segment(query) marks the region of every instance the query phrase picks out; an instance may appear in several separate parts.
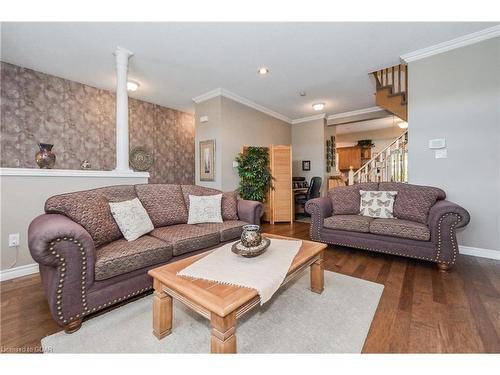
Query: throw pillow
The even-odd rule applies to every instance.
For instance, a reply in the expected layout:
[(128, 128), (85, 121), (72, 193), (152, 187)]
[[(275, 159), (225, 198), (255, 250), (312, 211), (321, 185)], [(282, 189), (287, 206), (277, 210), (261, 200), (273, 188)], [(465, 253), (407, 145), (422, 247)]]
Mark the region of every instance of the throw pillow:
[(368, 191), (360, 190), (360, 195), (361, 199), (360, 206), (360, 215), (365, 216), (377, 218), (394, 218), (393, 209), (395, 198), (398, 192), (394, 191)]
[(153, 224), (147, 213), (137, 197), (132, 200), (116, 203), (109, 203), (111, 213), (124, 237), (128, 241), (132, 241), (152, 231), (154, 228)]
[(216, 194), (218, 195), (203, 196), (189, 195), (189, 207), (188, 224), (209, 223), (222, 223), (223, 221), (221, 211), (222, 194)]

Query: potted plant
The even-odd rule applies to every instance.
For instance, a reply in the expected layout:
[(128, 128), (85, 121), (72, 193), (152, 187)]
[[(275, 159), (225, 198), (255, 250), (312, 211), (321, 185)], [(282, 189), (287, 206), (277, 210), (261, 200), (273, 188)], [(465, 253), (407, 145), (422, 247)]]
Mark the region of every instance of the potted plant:
[(237, 191), (242, 199), (264, 202), (266, 194), (271, 186), (272, 178), (269, 165), (269, 155), (267, 147), (248, 147), (244, 152), (239, 154), (235, 160), (238, 164), (237, 168), (240, 179), (240, 183)]

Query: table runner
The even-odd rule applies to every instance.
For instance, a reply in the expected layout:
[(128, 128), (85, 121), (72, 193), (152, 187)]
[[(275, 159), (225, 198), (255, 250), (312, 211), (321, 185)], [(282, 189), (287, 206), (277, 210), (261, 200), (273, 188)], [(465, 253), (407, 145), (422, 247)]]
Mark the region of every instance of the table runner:
[(267, 302), (278, 289), (284, 280), (294, 258), (302, 245), (302, 241), (291, 240), (271, 239), (270, 245), (265, 253), (254, 258), (245, 258), (232, 252), (231, 247), (234, 242), (226, 244), (215, 250), (211, 253), (178, 272), (177, 275), (206, 280), (213, 281), (220, 283), (251, 288), (257, 290), (260, 297), (260, 304)]

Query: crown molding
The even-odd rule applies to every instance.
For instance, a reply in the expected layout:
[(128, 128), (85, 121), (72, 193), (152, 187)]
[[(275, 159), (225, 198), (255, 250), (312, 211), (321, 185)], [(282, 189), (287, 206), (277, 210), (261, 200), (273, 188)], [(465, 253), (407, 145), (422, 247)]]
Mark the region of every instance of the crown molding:
[(328, 120), (338, 119), (341, 118), (355, 116), (370, 113), (381, 111), (384, 111), (384, 109), (378, 106), (374, 106), (374, 107), (365, 108), (363, 109), (346, 112), (341, 113), (328, 116), (327, 119)]
[(217, 88), (208, 92), (193, 98), (192, 99), (194, 103), (198, 104), (218, 96), (222, 96), (222, 88)]
[(222, 88), (218, 88), (191, 99), (197, 104), (206, 101), (215, 97), (220, 96), (228, 98), (239, 103), (273, 117), (290, 124), (292, 123), (292, 120), (286, 116), (261, 105), (241, 96), (230, 91)]
[(240, 96), (236, 94), (225, 89), (221, 89), (222, 91), (222, 96), (230, 99), (244, 105), (271, 116), (288, 123), (291, 124), (292, 120), (288, 117), (263, 106), (250, 100)]
[(401, 60), (406, 63), (415, 61), (462, 47), (500, 36), (500, 24), (492, 27), (469, 34), (444, 42), (408, 53), (400, 56)]
[(291, 124), (296, 124), (303, 123), (316, 120), (324, 119), (326, 118), (326, 114), (324, 113), (316, 115), (295, 119), (291, 120)]

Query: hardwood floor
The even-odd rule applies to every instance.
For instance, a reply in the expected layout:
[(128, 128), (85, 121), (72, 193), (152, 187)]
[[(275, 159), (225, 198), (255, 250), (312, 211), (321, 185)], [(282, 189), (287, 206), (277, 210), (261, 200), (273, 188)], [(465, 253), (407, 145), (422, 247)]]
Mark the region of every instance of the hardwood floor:
[[(434, 264), (398, 257), (339, 247), (330, 247), (325, 256), (325, 269), (383, 284), (385, 288), (363, 349), (364, 353), (500, 353), (500, 262), (488, 259), (460, 256), (453, 270), (447, 274), (439, 273)], [(40, 338), (61, 330), (50, 317), (39, 275), (10, 280), (0, 284), (1, 298), (1, 351), (6, 352), (31, 352), (40, 350)], [(309, 224), (295, 222), (291, 224), (263, 224), (263, 231), (305, 239), (309, 238)]]

